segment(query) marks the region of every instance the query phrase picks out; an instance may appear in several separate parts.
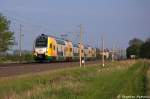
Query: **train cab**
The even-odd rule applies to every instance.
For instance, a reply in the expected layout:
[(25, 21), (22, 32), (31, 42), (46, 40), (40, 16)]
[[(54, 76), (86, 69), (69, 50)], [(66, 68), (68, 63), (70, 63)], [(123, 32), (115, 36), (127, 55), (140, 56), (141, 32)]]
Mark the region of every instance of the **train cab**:
[(38, 36), (35, 41), (34, 45), (34, 49), (33, 54), (35, 60), (45, 60), (52, 61), (56, 59), (57, 53), (56, 46), (57, 48), (56, 41), (53, 37), (51, 37), (43, 34), (39, 36)]

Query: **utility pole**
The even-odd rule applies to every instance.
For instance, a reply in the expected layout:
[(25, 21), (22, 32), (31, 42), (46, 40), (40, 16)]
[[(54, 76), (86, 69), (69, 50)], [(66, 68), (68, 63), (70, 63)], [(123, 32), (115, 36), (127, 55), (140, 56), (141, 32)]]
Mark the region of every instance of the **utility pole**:
[(19, 42), (19, 52), (20, 60), (19, 60), (21, 64), (22, 58), (21, 59), (22, 54), (22, 49), (21, 45), (22, 41), (21, 43), (22, 39), (21, 36), (22, 38), (22, 25), (20, 23), (20, 29)]
[(82, 40), (83, 28), (81, 23), (80, 26), (80, 43), (78, 44), (80, 44), (79, 48), (80, 52), (80, 68), (82, 65), (82, 57), (81, 52)]
[(112, 55), (112, 62), (114, 62), (114, 58), (115, 48), (114, 49), (115, 45), (113, 43)]
[(102, 65), (104, 68), (105, 63), (104, 65), (104, 40), (102, 35)]

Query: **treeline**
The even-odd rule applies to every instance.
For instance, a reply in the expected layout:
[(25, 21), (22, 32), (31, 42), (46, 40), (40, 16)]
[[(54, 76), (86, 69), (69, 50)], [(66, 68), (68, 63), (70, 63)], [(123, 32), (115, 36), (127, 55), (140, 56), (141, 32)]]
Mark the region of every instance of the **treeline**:
[(11, 62), (19, 63), (20, 61), (23, 62), (33, 62), (33, 58), (32, 54), (28, 53), (24, 54), (22, 56), (10, 54), (6, 54), (2, 56), (0, 56), (0, 63), (13, 63)]
[(15, 43), (14, 33), (11, 31), (10, 30), (10, 20), (6, 19), (8, 18), (4, 16), (0, 13), (0, 54), (2, 54), (8, 50), (11, 49), (11, 48)]
[(135, 38), (129, 41), (129, 46), (126, 51), (127, 53), (127, 58), (145, 58), (150, 59), (150, 37), (148, 38), (144, 41), (140, 40), (142, 39)]
[(11, 24), (10, 20), (8, 20), (6, 16), (3, 16), (0, 12), (0, 63), (7, 62), (16, 62), (21, 61), (23, 62), (28, 61), (32, 61), (33, 59), (32, 54), (30, 53), (22, 53), (22, 56), (19, 56), (19, 50), (18, 53), (14, 54), (8, 54), (7, 51), (10, 51), (15, 44), (16, 44), (14, 34), (15, 33), (10, 30), (10, 22)]

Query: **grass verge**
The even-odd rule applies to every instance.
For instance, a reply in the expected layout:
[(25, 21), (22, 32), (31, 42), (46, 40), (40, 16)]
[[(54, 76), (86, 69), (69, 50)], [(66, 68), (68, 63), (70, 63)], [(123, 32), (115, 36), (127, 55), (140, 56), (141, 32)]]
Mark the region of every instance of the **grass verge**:
[(141, 96), (145, 95), (145, 77), (147, 68), (147, 64), (141, 61), (131, 65), (131, 62), (122, 62), (110, 63), (105, 66), (105, 68), (103, 68), (99, 66), (90, 66), (83, 68), (76, 67), (72, 68), (56, 70), (51, 71), (37, 74), (31, 74), (23, 76), (10, 77), (6, 78), (1, 78), (0, 81), (0, 95), (1, 99), (109, 99), (111, 98), (116, 99), (119, 95), (119, 97), (125, 95), (133, 96), (137, 96), (137, 95)]

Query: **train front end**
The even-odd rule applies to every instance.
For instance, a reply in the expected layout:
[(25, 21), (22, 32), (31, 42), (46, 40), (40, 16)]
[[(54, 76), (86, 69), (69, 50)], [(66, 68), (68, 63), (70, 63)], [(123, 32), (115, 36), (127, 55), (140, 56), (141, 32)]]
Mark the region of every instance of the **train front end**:
[(47, 55), (48, 41), (48, 36), (43, 34), (39, 36), (38, 36), (35, 41), (33, 51), (33, 55), (35, 60), (38, 61), (42, 61), (46, 60)]

